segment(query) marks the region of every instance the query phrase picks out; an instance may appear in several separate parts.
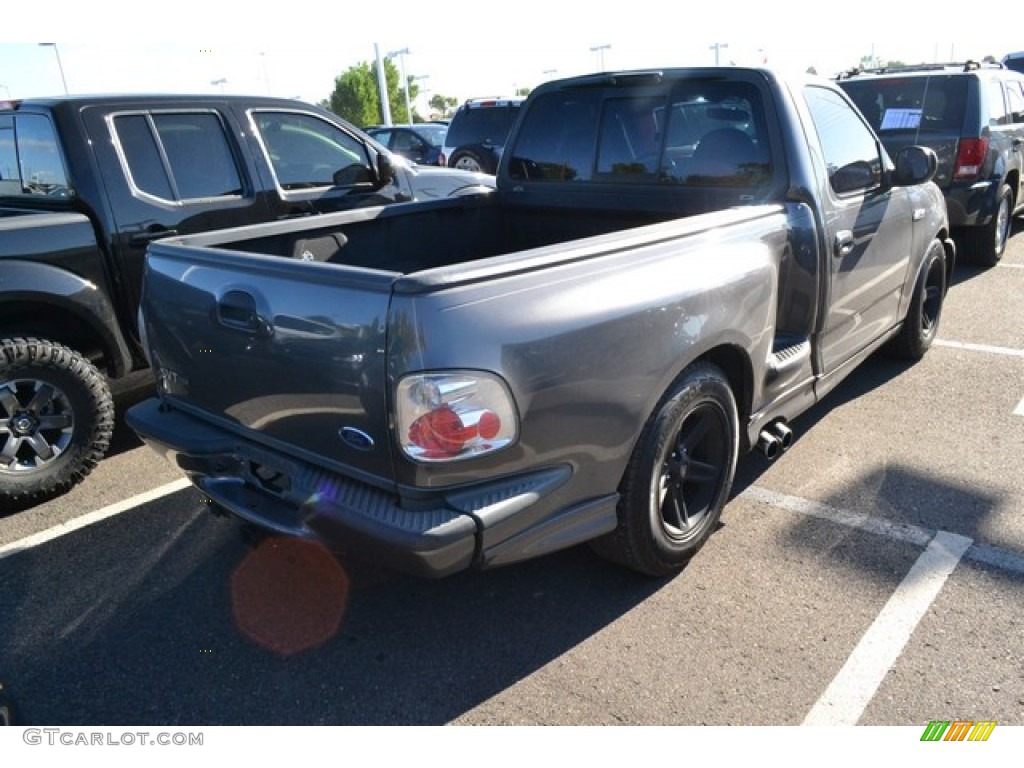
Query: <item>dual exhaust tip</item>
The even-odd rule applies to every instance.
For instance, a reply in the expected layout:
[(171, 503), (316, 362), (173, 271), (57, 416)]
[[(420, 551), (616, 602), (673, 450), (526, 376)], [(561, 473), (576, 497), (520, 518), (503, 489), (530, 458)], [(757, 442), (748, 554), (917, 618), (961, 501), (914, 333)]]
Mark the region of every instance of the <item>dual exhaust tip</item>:
[(756, 446), (768, 461), (774, 461), (791, 446), (794, 438), (793, 432), (783, 420), (778, 420), (768, 425), (761, 431)]

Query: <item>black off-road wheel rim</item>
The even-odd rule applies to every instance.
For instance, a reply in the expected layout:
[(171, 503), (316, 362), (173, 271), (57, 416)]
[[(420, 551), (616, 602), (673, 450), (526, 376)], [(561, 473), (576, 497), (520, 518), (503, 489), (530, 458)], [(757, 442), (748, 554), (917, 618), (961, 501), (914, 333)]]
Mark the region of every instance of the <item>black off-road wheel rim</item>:
[(674, 545), (683, 546), (702, 535), (720, 505), (720, 497), (731, 468), (732, 447), (729, 418), (716, 402), (706, 401), (697, 404), (684, 415), (675, 438), (667, 446), (666, 453), (658, 465), (652, 488), (652, 512), (666, 539)]
[(944, 262), (940, 259), (935, 259), (929, 267), (921, 297), (921, 332), (923, 340), (929, 340), (936, 332), (941, 314), (945, 290)]
[(67, 394), (51, 383), (32, 379), (15, 379), (0, 383), (0, 473), (21, 474), (45, 469), (60, 458), (73, 441), (75, 423), (73, 409)]

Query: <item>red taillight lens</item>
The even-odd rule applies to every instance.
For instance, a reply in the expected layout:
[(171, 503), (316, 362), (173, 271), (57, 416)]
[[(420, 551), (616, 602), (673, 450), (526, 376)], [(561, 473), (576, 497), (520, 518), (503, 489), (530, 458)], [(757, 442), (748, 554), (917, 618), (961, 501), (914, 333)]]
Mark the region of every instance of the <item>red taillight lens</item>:
[(470, 441), (479, 438), (486, 440), (494, 438), (500, 430), (500, 418), (491, 411), (486, 410), (468, 414), (468, 423), (449, 406), (445, 405), (418, 418), (410, 425), (408, 436), (410, 441), (424, 451), (423, 457), (432, 458), (448, 458), (458, 455)]
[(959, 147), (953, 177), (957, 179), (968, 179), (977, 177), (981, 172), (988, 149), (989, 141), (987, 137), (975, 139), (960, 139)]
[(410, 375), (400, 380), (396, 393), (396, 427), (400, 444), (407, 457), (426, 462), (447, 461), (481, 455), (507, 446), (517, 439), (517, 420), (515, 408), (507, 388), (499, 377), (485, 372), (469, 371)]

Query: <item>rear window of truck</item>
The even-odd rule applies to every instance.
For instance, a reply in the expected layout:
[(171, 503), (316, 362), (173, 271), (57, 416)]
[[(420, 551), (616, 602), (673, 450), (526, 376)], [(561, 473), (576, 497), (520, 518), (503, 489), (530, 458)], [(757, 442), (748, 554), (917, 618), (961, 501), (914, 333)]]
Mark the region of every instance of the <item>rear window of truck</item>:
[(763, 187), (771, 181), (773, 172), (761, 95), (753, 84), (738, 82), (689, 81), (676, 87), (671, 94), (604, 94), (600, 89), (555, 91), (539, 96), (524, 117), (510, 164), (510, 177), (518, 180), (564, 182), (652, 183), (699, 187), (721, 187), (747, 190)]

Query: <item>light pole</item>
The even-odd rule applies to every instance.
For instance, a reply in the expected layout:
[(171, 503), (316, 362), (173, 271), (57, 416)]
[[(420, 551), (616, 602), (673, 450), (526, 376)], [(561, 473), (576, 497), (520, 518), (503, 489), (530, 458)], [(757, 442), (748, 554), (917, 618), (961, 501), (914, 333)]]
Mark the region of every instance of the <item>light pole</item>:
[(210, 81), (210, 84), (213, 85), (220, 86), (221, 93), (224, 93), (224, 86), (227, 82), (227, 78), (220, 78)]
[(10, 98), (10, 89), (4, 84), (0, 84), (0, 88), (2, 88), (6, 91), (7, 97), (9, 100)]
[(715, 66), (719, 66), (719, 59), (720, 49), (728, 48), (728, 43), (714, 43), (713, 45), (709, 46), (709, 50), (714, 50), (715, 54)]
[(602, 44), (590, 47), (590, 51), (598, 53), (600, 71), (604, 72), (605, 66), (604, 55), (604, 51), (610, 49), (611, 45), (609, 44)]
[(400, 61), (400, 70), (408, 119), (408, 123), (412, 124), (413, 120), (409, 96), (408, 81), (406, 77), (404, 62), (404, 56), (410, 53), (407, 47), (402, 49), (390, 52), (386, 55), (389, 59), (398, 56)]
[(56, 43), (39, 43), (40, 46), (45, 47), (53, 47), (58, 65), (64, 90), (65, 95), (69, 94), (65, 76), (60, 57), (58, 48)]

